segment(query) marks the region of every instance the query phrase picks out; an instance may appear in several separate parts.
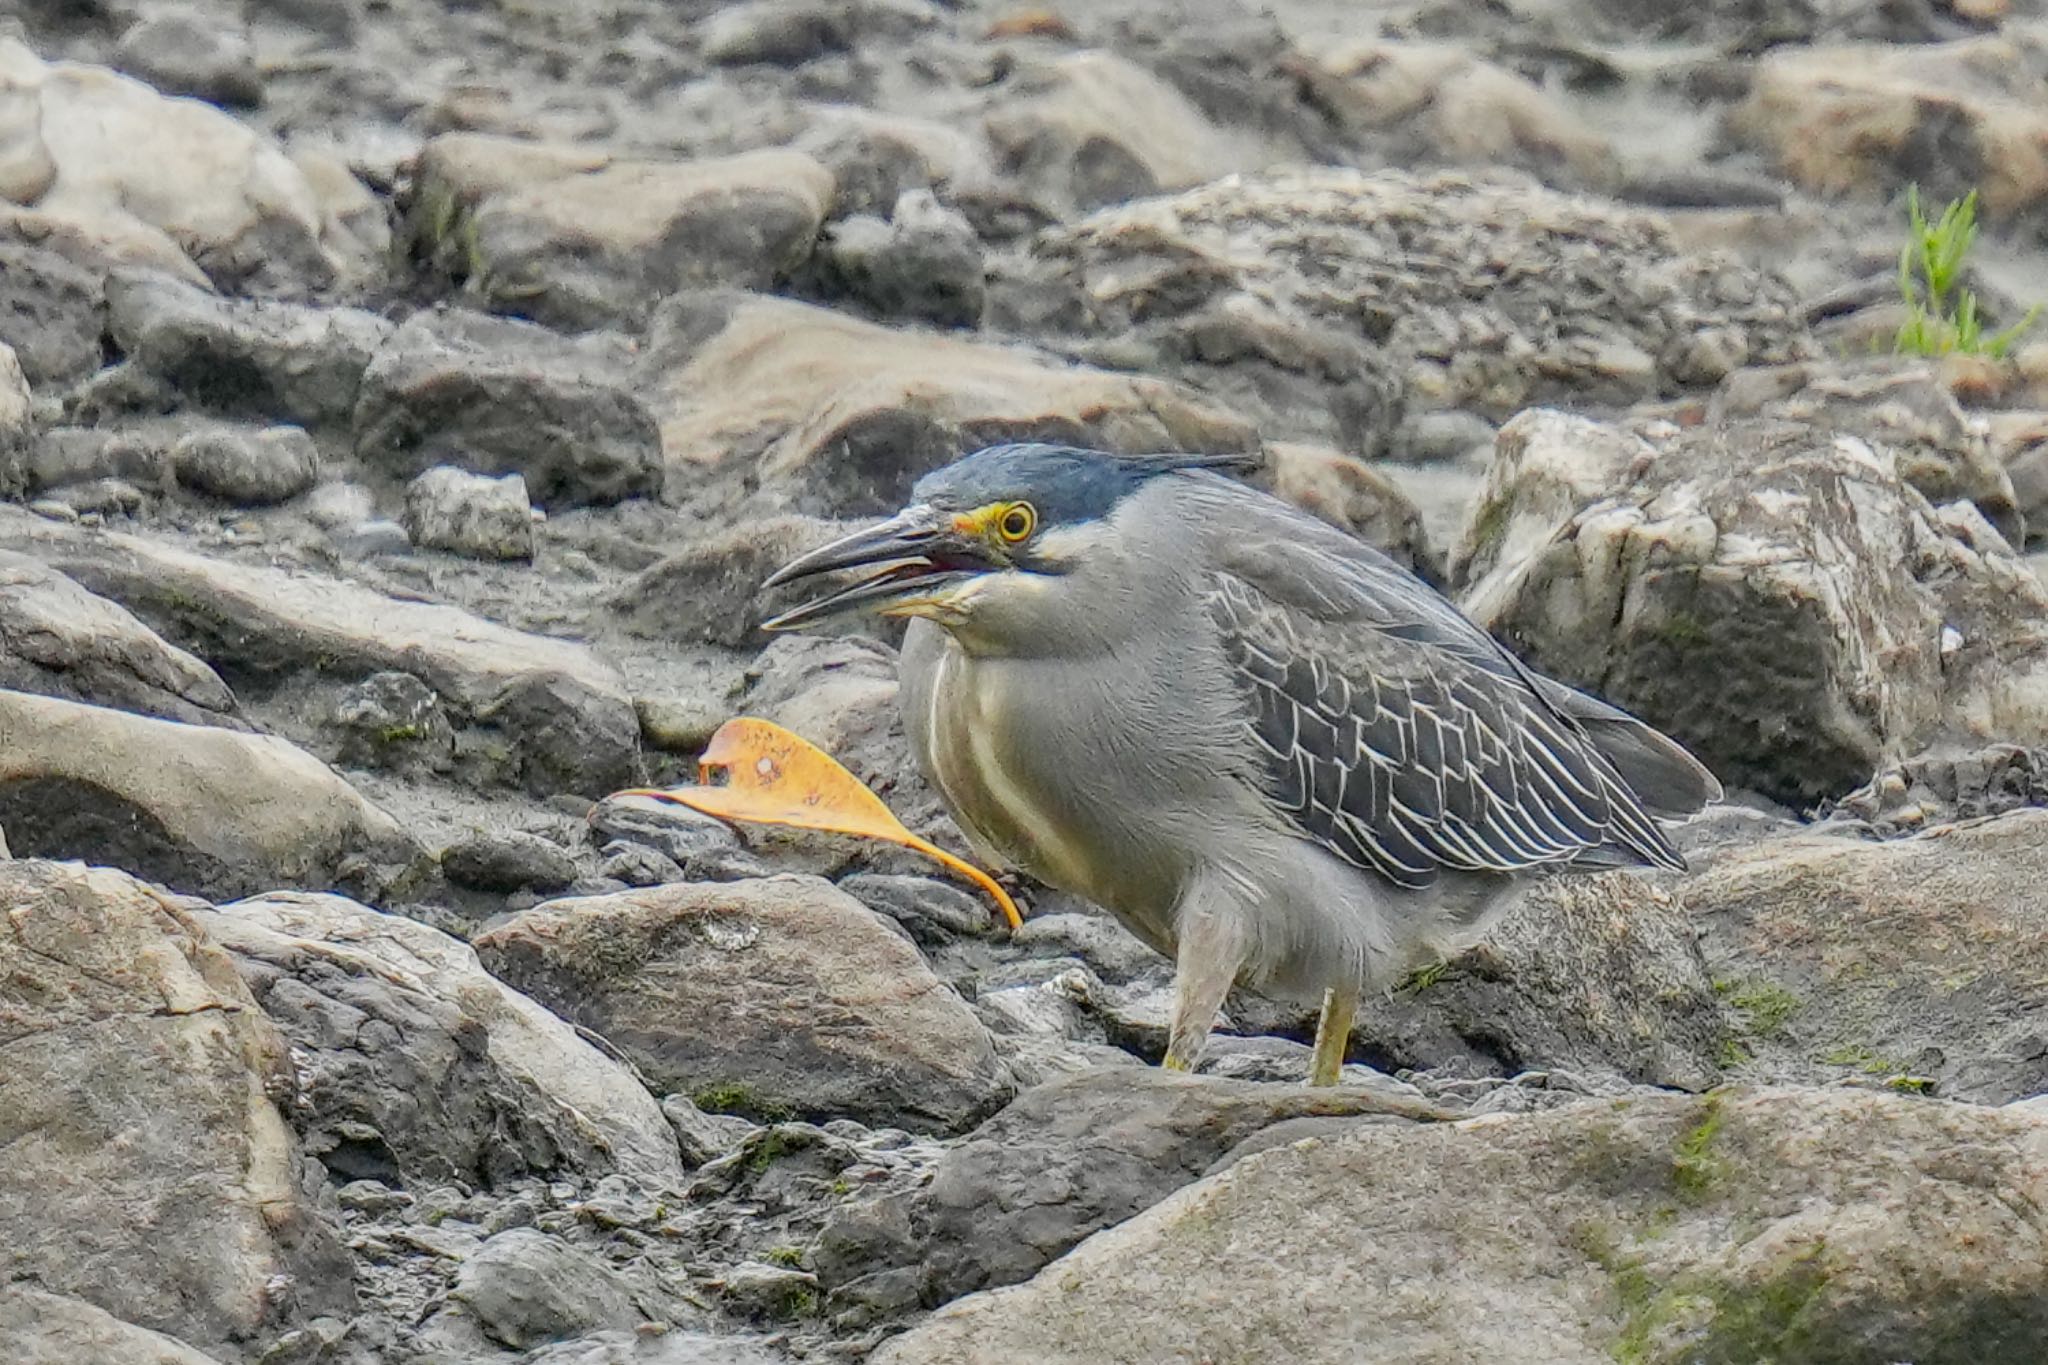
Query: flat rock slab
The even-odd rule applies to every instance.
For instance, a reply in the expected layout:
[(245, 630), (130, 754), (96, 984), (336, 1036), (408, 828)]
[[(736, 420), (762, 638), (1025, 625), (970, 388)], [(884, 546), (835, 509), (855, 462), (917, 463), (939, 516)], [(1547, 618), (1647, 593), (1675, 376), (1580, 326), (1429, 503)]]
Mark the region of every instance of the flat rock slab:
[(650, 1093), (623, 1067), (579, 1036), (573, 1027), (485, 973), (469, 946), (417, 921), (369, 909), (339, 896), (277, 892), (194, 914), (213, 939), (232, 953), (252, 992), (296, 1051), (307, 1094), (294, 1117), (308, 1147), (337, 1179), (373, 1178), (413, 1189), (459, 1181), (477, 1187), (558, 1171), (594, 1178), (617, 1170), (651, 1189), (680, 1186), (683, 1176), (675, 1135)]
[(1238, 451), (1256, 448), (1257, 436), (1249, 422), (1191, 390), (1155, 379), (1051, 363), (1023, 349), (884, 327), (791, 301), (711, 291), (672, 299), (657, 318), (649, 355), (649, 395), (661, 424), (663, 450), (672, 468), (700, 480), (720, 466), (746, 484), (757, 475), (769, 500), (784, 509), (824, 517), (868, 516), (898, 509), (917, 477), (969, 449), (1006, 440), (1064, 440), (1112, 451)]
[(472, 133), (452, 133), (433, 139), (419, 157), (411, 227), (421, 253), (463, 280), (493, 308), (566, 329), (638, 322), (663, 295), (684, 287), (713, 284), (769, 289), (807, 257), (836, 193), (833, 175), (807, 154), (778, 148), (698, 161), (632, 160), (594, 148), (545, 144)]
[(290, 1095), (295, 1084), (285, 1044), (252, 999), (228, 956), (180, 909), (123, 873), (34, 860), (0, 862), (0, 1149), (0, 1280), (33, 1279), (45, 1290), (75, 1296), (124, 1321), (233, 1358), (262, 1335), (322, 1313), (351, 1314), (355, 1297), (348, 1258), (308, 1201), (304, 1162), (273, 1097)]
[[(945, 1154), (928, 1187), (887, 1200), (894, 1208), (854, 1204), (826, 1229), (814, 1259), (828, 1288), (837, 1289), (857, 1276), (892, 1273), (897, 1266), (917, 1266), (923, 1302), (939, 1304), (982, 1288), (1019, 1283), (1100, 1229), (1122, 1222), (1204, 1175), (1239, 1144), (1275, 1126), (1299, 1120), (1402, 1124), (1448, 1117), (1420, 1100), (1363, 1088), (1262, 1083), (1122, 1067), (1084, 1071), (1029, 1090)], [(906, 1230), (903, 1238), (878, 1244), (869, 1230), (895, 1222)]]
[(1812, 833), (1778, 839), (1723, 854), (1681, 888), (1685, 908), (1704, 931), (1703, 948), (1723, 991), (1746, 1023), (1741, 1045), (1754, 1059), (1739, 1072), (1753, 1078), (1812, 1082), (1852, 1080), (1912, 1088), (1997, 1105), (2048, 1091), (2048, 810), (2026, 809), (1879, 844)]
[(26, 693), (0, 691), (0, 819), (18, 856), (93, 857), (173, 887), (213, 896), (236, 895), (283, 885), (326, 889), (346, 881), (379, 888), (416, 867), (421, 850), (399, 825), (314, 757), (280, 738), (168, 721)]
[(0, 1298), (0, 1341), (6, 1344), (11, 1365), (156, 1365), (219, 1365), (219, 1361), (169, 1337), (127, 1323), (81, 1299), (55, 1294), (15, 1283)]
[(0, 686), (130, 710), (167, 719), (240, 728), (238, 704), (225, 683), (204, 662), (165, 641), (125, 609), (92, 593), (36, 558), (0, 550)]
[(707, 1106), (750, 1111), (753, 1116), (842, 1117), (927, 1131), (964, 1129), (1000, 1105), (1010, 1088), (985, 1029), (960, 999), (936, 978), (912, 944), (859, 902), (818, 879), (780, 876), (737, 883), (687, 883), (546, 903), (477, 938), (476, 949), (490, 971), (562, 1015), (601, 1034), (635, 1062), (656, 1089), (689, 1092)]
[(1258, 1153), (1087, 1242), (1024, 1285), (968, 1297), (874, 1354), (875, 1365), (1123, 1365), (1226, 1360), (1238, 1365), (1510, 1360), (1538, 1365), (1611, 1365), (1611, 1361), (1956, 1360), (1985, 1365), (2032, 1365), (2048, 1332), (2048, 1124), (2028, 1116), (1915, 1098), (1836, 1089), (1743, 1091), (1594, 1103), (1541, 1114), (1415, 1127), (1367, 1127)]
[(93, 591), (120, 602), (170, 636), (237, 674), (279, 678), (315, 673), (350, 680), (385, 671), (410, 673), (435, 691), (460, 723), (494, 732), (508, 753), (505, 776), (544, 793), (570, 790), (596, 796), (631, 781), (640, 728), (624, 678), (615, 667), (581, 644), (510, 629), (450, 605), (398, 600), (344, 580), (217, 560), (128, 535), (92, 533), (0, 507), (0, 545), (41, 559)]

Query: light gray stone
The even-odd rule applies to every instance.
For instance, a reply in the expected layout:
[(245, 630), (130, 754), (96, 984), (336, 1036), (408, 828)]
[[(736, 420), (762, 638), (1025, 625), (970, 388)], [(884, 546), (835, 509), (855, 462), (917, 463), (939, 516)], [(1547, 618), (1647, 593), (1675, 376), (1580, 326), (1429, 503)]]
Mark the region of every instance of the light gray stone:
[(422, 474), (407, 487), (405, 525), (413, 545), (489, 560), (531, 560), (535, 552), (535, 529), (524, 477), (516, 472), (495, 479), (448, 467), (437, 467)]

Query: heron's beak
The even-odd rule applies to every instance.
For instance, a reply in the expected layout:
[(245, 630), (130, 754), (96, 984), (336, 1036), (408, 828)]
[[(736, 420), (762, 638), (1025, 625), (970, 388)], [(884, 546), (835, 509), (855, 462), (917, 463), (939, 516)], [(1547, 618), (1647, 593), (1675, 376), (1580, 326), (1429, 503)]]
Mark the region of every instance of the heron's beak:
[(773, 587), (833, 571), (874, 566), (875, 571), (812, 599), (763, 623), (763, 629), (774, 631), (798, 629), (855, 612), (895, 615), (929, 614), (944, 607), (959, 587), (997, 566), (990, 560), (986, 539), (972, 533), (952, 515), (921, 504), (909, 507), (895, 517), (806, 553), (769, 576), (762, 586)]

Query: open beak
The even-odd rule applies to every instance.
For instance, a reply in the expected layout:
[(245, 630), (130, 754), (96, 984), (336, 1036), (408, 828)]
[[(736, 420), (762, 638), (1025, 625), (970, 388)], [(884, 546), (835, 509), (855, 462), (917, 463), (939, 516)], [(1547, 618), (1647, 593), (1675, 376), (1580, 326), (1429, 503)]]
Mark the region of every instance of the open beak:
[(873, 567), (873, 571), (762, 623), (769, 632), (798, 629), (856, 612), (903, 615), (943, 602), (954, 588), (994, 567), (981, 540), (958, 531), (952, 516), (925, 505), (913, 505), (894, 517), (805, 554), (768, 576), (763, 587), (773, 587), (837, 570)]

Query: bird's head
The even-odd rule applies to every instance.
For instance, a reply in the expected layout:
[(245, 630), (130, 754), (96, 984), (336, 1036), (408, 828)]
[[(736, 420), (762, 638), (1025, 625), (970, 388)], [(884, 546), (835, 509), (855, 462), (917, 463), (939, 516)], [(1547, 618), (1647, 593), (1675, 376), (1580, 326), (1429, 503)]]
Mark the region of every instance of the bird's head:
[(1206, 468), (1243, 470), (1256, 465), (1257, 456), (1172, 455), (1122, 456), (1047, 444), (1009, 444), (985, 448), (927, 475), (914, 486), (910, 505), (893, 517), (807, 553), (769, 576), (769, 587), (836, 570), (866, 569), (870, 571), (764, 623), (769, 630), (794, 630), (854, 613), (925, 617), (954, 630), (1023, 629), (1057, 593), (1062, 581), (1115, 553), (1115, 514), (1123, 502), (1155, 478), (1180, 470)]

